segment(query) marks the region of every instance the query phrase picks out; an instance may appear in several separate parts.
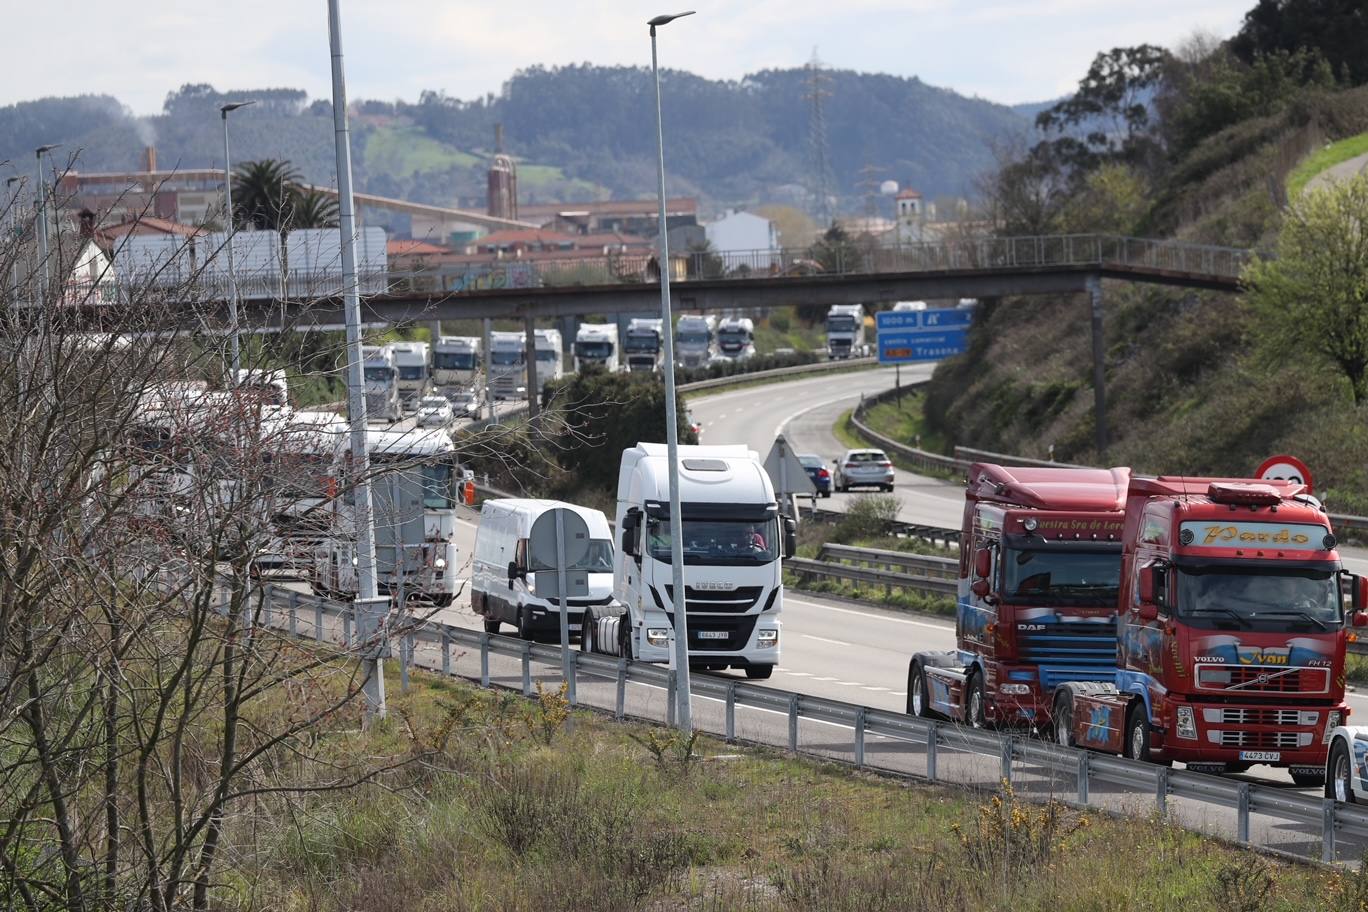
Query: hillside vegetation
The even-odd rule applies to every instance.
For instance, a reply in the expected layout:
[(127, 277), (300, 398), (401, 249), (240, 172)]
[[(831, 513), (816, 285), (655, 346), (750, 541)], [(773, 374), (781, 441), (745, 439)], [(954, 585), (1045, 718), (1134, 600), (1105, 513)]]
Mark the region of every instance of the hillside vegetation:
[[(939, 366), (926, 394), (926, 422), (950, 446), (959, 444), (1043, 458), (1052, 443), (1059, 460), (1131, 465), (1139, 471), (1244, 475), (1272, 452), (1291, 452), (1306, 458), (1331, 509), (1368, 513), (1368, 407), (1355, 401), (1353, 353), (1340, 361), (1328, 354), (1330, 340), (1360, 351), (1368, 337), (1368, 304), (1357, 289), (1368, 288), (1358, 244), (1357, 216), (1329, 196), (1288, 199), (1288, 176), (1305, 157), (1331, 143), (1368, 131), (1368, 87), (1348, 86), (1317, 48), (1257, 52), (1245, 63), (1238, 40), (1226, 45), (1195, 45), (1130, 68), (1114, 64), (1136, 48), (1101, 55), (1076, 97), (1106, 107), (1106, 87), (1148, 85), (1157, 99), (1126, 135), (1043, 143), (999, 175), (995, 203), (1005, 220), (1044, 231), (1095, 230), (1163, 234), (1190, 241), (1253, 248), (1296, 273), (1309, 247), (1285, 244), (1290, 225), (1302, 235), (1338, 211), (1342, 230), (1326, 229), (1316, 244), (1345, 247), (1335, 285), (1272, 283), (1266, 271), (1249, 273), (1263, 285), (1259, 294), (1230, 295), (1106, 282), (1105, 349), (1110, 447), (1104, 455), (1095, 451), (1089, 305), (1083, 296), (1027, 297), (985, 302), (971, 336), (970, 352)], [(1305, 311), (1299, 327), (1278, 314)], [(1235, 109), (1215, 103), (1224, 97), (1241, 99)]]

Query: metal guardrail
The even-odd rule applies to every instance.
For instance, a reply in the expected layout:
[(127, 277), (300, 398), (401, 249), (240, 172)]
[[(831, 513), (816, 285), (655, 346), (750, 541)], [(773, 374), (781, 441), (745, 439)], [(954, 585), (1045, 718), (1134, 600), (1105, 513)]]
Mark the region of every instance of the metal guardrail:
[[(750, 730), (748, 740), (799, 752), (803, 720), (816, 721), (848, 731), (851, 765), (909, 777), (996, 789), (1001, 783), (1018, 786), (1019, 796), (1067, 800), (1079, 806), (1104, 806), (1117, 814), (1148, 815), (1147, 805), (1162, 814), (1174, 814), (1173, 800), (1195, 802), (1231, 813), (1231, 827), (1215, 834), (1258, 848), (1282, 851), (1272, 844), (1273, 833), (1286, 838), (1287, 825), (1298, 827), (1308, 849), (1318, 841), (1322, 863), (1338, 861), (1341, 840), (1368, 841), (1368, 810), (1268, 785), (1169, 768), (1057, 745), (1016, 733), (969, 729), (962, 726), (701, 673), (692, 679), (693, 697), (723, 704), (722, 723), (708, 729), (710, 714), (695, 713), (693, 718), (705, 720), (702, 727), (732, 742), (738, 740), (737, 711), (742, 708), (780, 714), (787, 720), (786, 737)], [(533, 663), (556, 670), (561, 662), (560, 648), (424, 620), (396, 627), (402, 675), (413, 665), (456, 676), (458, 646), (478, 655), (478, 671), (460, 675), (492, 687), (491, 658), (503, 657), (519, 663), (521, 693), (533, 695)], [(598, 708), (609, 709), (617, 720), (626, 718), (629, 683), (669, 691), (670, 700), (647, 702), (647, 722), (672, 722), (675, 676), (668, 668), (575, 651), (563, 672), (570, 701), (579, 706), (578, 684), (586, 680), (612, 683), (612, 701)], [(267, 586), (263, 623), (318, 642), (336, 642), (324, 620), (330, 617), (342, 621), (341, 644), (355, 646), (353, 605)], [(994, 775), (967, 781), (950, 775), (949, 765), (967, 759), (991, 765)], [(1193, 822), (1209, 833), (1214, 829), (1212, 815), (1200, 814)], [(419, 653), (419, 645), (438, 651), (432, 663)], [(1108, 802), (1102, 794), (1120, 792), (1120, 800)], [(880, 739), (880, 750), (868, 751), (872, 739)], [(824, 744), (833, 737), (829, 729), (822, 731)], [(1256, 830), (1250, 824), (1257, 818), (1265, 824)], [(1050, 786), (1032, 792), (1031, 784)], [(1073, 784), (1066, 791), (1059, 781)], [(902, 761), (917, 760), (912, 768)]]
[(868, 407), (897, 398), (909, 392), (924, 389), (928, 382), (923, 382), (886, 390), (864, 398), (852, 413), (851, 420), (856, 432), (872, 446), (878, 447), (891, 454), (896, 461), (910, 469), (929, 472), (935, 475), (949, 474), (962, 476), (967, 472), (969, 464), (956, 459), (908, 445), (880, 433), (865, 423)]
[(886, 549), (863, 548), (826, 542), (819, 550), (818, 560), (854, 563), (858, 565), (903, 572), (938, 579), (959, 579), (959, 560), (952, 558), (929, 555), (922, 555)]
[(840, 371), (878, 366), (878, 359), (874, 357), (828, 361), (823, 361), (753, 372), (740, 372), (721, 377), (677, 385), (677, 392), (685, 393), (733, 385), (738, 383), (761, 382), (770, 379), (783, 379), (804, 374)]
[(956, 581), (942, 577), (909, 574), (874, 568), (862, 567), (824, 561), (799, 558), (789, 558), (784, 560), (784, 569), (795, 574), (802, 580), (813, 578), (837, 579), (884, 587), (888, 592), (895, 588), (953, 597), (957, 591)]

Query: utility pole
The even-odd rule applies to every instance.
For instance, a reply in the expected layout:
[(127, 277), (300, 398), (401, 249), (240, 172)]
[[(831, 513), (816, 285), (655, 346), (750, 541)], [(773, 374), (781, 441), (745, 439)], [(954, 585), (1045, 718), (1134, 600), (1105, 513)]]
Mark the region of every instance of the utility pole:
[(385, 620), (380, 610), (388, 610), (389, 600), (378, 596), (374, 539), (374, 519), (367, 442), (367, 418), (362, 367), (361, 323), (356, 255), (356, 231), (339, 6), (340, 0), (328, 0), (336, 165), (338, 185), (339, 222), (347, 344), (348, 405), (356, 517), (358, 592), (355, 604), (359, 641), (364, 645), (363, 666), (367, 719), (384, 718), (386, 709), (383, 661), (385, 646)]
[(829, 156), (824, 108), (824, 100), (833, 94), (827, 89), (831, 79), (823, 71), (823, 65), (814, 46), (812, 57), (807, 66), (807, 90), (804, 97), (810, 106), (809, 138), (815, 211), (820, 218), (822, 230), (829, 228), (832, 223), (831, 195), (832, 171)]

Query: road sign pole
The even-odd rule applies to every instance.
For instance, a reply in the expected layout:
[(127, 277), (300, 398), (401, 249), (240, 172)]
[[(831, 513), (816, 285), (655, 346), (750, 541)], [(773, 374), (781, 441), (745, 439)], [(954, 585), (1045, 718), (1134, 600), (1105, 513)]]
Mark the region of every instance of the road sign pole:
[(562, 657), (562, 678), (565, 686), (569, 687), (570, 661), (568, 611), (568, 591), (566, 573), (564, 509), (555, 509), (557, 573), (558, 590), (560, 607), (560, 638)]

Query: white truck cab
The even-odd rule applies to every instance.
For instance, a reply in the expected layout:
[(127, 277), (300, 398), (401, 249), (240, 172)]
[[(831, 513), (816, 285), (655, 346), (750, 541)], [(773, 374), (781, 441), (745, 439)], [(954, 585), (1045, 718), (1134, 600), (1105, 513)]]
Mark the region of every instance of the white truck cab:
[(534, 333), (535, 355), (536, 360), (535, 371), (538, 395), (549, 382), (560, 379), (564, 375), (562, 335), (557, 329), (536, 329)]
[(441, 336), (431, 347), (431, 371), (433, 384), (437, 393), (451, 398), (452, 392), (467, 389), (476, 383), (480, 370), (481, 340), (477, 337)]
[(619, 368), (618, 329), (616, 324), (601, 324), (581, 323), (577, 330), (574, 346), (574, 361), (575, 371), (579, 372), (589, 365), (598, 365), (608, 372), (616, 372)]
[(711, 315), (684, 314), (676, 321), (675, 358), (678, 366), (685, 369), (706, 367), (712, 359), (715, 351), (716, 318)]
[(406, 406), (412, 405), (425, 394), (429, 379), (429, 346), (427, 342), (413, 341), (391, 343), (388, 347), (394, 358), (398, 379), (399, 395)]
[(740, 317), (725, 317), (718, 325), (717, 334), (719, 354), (725, 358), (733, 360), (743, 360), (754, 356), (756, 352), (754, 344), (754, 323), (750, 318)]
[(490, 349), (488, 359), (489, 383), (491, 394), (495, 399), (506, 399), (518, 397), (526, 389), (525, 338), (523, 334), (514, 332), (492, 332), (490, 336)]
[[(679, 486), (682, 507), (684, 575), (690, 666), (707, 669), (740, 668), (749, 678), (768, 679), (778, 661), (783, 597), (782, 558), (794, 551), (794, 524), (779, 514), (773, 487), (757, 453), (744, 446), (680, 446)], [(674, 611), (670, 535), (667, 451), (665, 445), (646, 443), (624, 450), (620, 468), (616, 520), (620, 546), (614, 559), (614, 589), (617, 605), (588, 610), (582, 648), (652, 662), (668, 662)]]
[(363, 346), (363, 376), (367, 415), (368, 420), (380, 420), (397, 421), (401, 416), (401, 412), (398, 373), (393, 352), (386, 346)]

